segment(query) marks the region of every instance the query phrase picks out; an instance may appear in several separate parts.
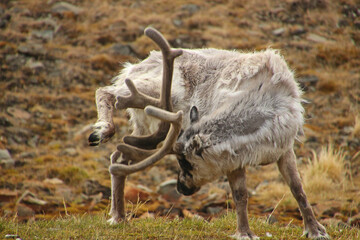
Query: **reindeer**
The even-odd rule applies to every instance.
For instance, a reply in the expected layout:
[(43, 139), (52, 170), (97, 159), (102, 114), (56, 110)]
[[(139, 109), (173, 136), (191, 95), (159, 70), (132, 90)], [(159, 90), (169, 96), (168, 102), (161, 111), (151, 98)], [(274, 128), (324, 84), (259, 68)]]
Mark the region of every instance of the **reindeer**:
[(171, 49), (168, 43), (160, 33), (152, 28), (147, 28), (144, 33), (159, 46), (161, 52), (151, 52), (148, 58), (137, 64), (126, 64), (123, 70), (114, 80), (113, 85), (100, 88), (96, 91), (96, 99), (98, 119), (93, 132), (89, 137), (89, 144), (93, 146), (106, 142), (114, 135), (113, 109), (127, 109), (134, 129), (132, 135), (123, 137), (123, 142), (111, 156), (110, 170), (112, 183), (112, 199), (109, 223), (116, 223), (125, 219), (124, 187), (127, 175), (144, 169), (158, 161), (167, 154), (176, 154), (180, 168), (178, 179), (177, 190), (184, 195), (190, 195), (199, 190), (201, 186), (223, 175), (227, 176), (232, 192), (232, 196), (235, 203), (237, 216), (237, 230), (233, 237), (237, 239), (259, 239), (249, 228), (247, 212), (246, 167), (276, 163), (298, 204), (304, 220), (305, 229), (304, 234), (313, 239), (329, 239), (325, 229), (316, 219), (303, 189), (297, 167), (293, 147), (295, 139), (302, 134), (303, 116), (303, 108), (301, 104), (301, 91), (286, 63), (279, 53), (270, 49), (261, 52), (247, 53), (214, 49)]

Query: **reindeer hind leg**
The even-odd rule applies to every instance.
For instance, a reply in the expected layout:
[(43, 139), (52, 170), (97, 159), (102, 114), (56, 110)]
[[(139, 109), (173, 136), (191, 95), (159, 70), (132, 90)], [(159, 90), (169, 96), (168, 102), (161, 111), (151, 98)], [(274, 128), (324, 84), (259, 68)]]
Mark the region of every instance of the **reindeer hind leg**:
[(280, 171), (285, 180), (289, 186), (294, 197), (298, 203), (303, 219), (305, 227), (304, 234), (306, 236), (313, 239), (330, 239), (325, 229), (316, 219), (302, 186), (300, 176), (296, 164), (296, 158), (292, 148), (281, 157), (277, 164)]

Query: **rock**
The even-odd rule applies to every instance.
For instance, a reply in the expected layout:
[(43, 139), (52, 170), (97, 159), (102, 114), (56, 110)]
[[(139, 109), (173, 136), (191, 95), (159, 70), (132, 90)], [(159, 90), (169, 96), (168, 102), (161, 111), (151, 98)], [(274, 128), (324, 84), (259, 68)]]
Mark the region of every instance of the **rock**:
[(309, 41), (311, 41), (317, 43), (323, 43), (328, 41), (329, 40), (325, 38), (316, 34), (311, 33), (307, 35), (306, 39)]
[(32, 36), (36, 38), (48, 41), (53, 39), (54, 31), (52, 30), (33, 30), (31, 33)]
[(106, 50), (109, 53), (113, 55), (130, 56), (136, 57), (137, 55), (130, 45), (126, 45), (118, 43), (116, 43), (114, 44)]
[(95, 195), (99, 193), (102, 193), (102, 197), (105, 199), (109, 199), (111, 195), (111, 188), (106, 186), (101, 185), (97, 180), (88, 180), (84, 183), (83, 192), (87, 195)]
[(177, 184), (177, 180), (175, 179), (171, 179), (160, 184), (157, 190), (158, 193), (162, 195), (163, 198), (169, 201), (178, 201), (181, 196), (181, 194), (177, 192), (176, 188)]
[(5, 61), (9, 66), (11, 70), (17, 70), (21, 67), (26, 63), (26, 58), (22, 55), (15, 54), (17, 55), (8, 54), (10, 55), (6, 55), (5, 60)]
[(8, 107), (7, 109), (7, 113), (12, 116), (18, 119), (20, 119), (27, 120), (31, 118), (31, 114), (24, 110), (17, 108), (12, 107)]
[(36, 29), (42, 29), (49, 30), (53, 30), (53, 33), (58, 31), (60, 27), (55, 20), (50, 17), (46, 18), (44, 18), (38, 19), (35, 23)]
[(306, 31), (304, 27), (302, 26), (294, 26), (290, 31), (291, 35), (301, 35), (306, 33)]
[(193, 14), (200, 10), (200, 7), (198, 5), (194, 4), (185, 4), (187, 5), (183, 5), (181, 8), (181, 10), (183, 10), (187, 11), (191, 14)]
[(45, 67), (43, 63), (39, 61), (37, 61), (29, 60), (26, 64), (27, 67), (34, 72), (39, 72), (45, 69)]
[(158, 185), (159, 184), (162, 182), (163, 178), (162, 174), (157, 166), (152, 167), (150, 170), (149, 170), (147, 174), (150, 178), (154, 184)]
[(75, 194), (74, 194), (72, 189), (69, 187), (65, 185), (58, 185), (55, 189), (55, 196), (61, 196), (62, 199), (67, 202), (72, 202), (75, 198)]
[(47, 204), (47, 202), (43, 200), (42, 200), (30, 195), (29, 195), (25, 197), (24, 197), (22, 201), (24, 203), (38, 205), (43, 206)]
[(178, 27), (182, 26), (183, 22), (181, 19), (173, 19), (173, 21), (172, 21), (175, 26)]
[(58, 2), (52, 6), (51, 11), (54, 13), (64, 14), (66, 12), (70, 12), (74, 14), (74, 15), (78, 15), (82, 13), (83, 11), (83, 9), (72, 4), (65, 2)]
[(313, 75), (304, 75), (304, 76), (297, 78), (297, 80), (299, 83), (301, 88), (305, 91), (306, 91), (310, 88), (308, 87), (315, 87), (317, 83), (319, 80), (317, 76)]
[(46, 50), (42, 44), (34, 43), (27, 43), (20, 45), (18, 48), (18, 52), (22, 54), (36, 57), (39, 56), (43, 56), (46, 54)]
[(213, 215), (214, 215), (218, 214), (224, 210), (225, 209), (221, 206), (208, 206), (206, 209), (206, 213)]
[(17, 216), (21, 219), (25, 219), (30, 218), (35, 216), (35, 211), (31, 208), (23, 204), (18, 204), (16, 208), (17, 214)]
[(57, 178), (48, 178), (44, 180), (43, 183), (47, 184), (58, 185), (64, 184), (64, 183), (61, 179)]
[(64, 150), (59, 154), (62, 156), (68, 156), (73, 157), (78, 156), (78, 153), (76, 149), (74, 148), (68, 148)]
[(153, 213), (146, 212), (142, 214), (139, 218), (140, 219), (150, 219), (148, 218), (152, 219), (155, 219), (155, 214)]
[(273, 224), (278, 222), (278, 219), (273, 215), (269, 215), (266, 220), (267, 223), (269, 224)]
[(7, 149), (0, 149), (0, 166), (4, 168), (11, 168), (15, 166), (15, 162), (12, 158), (10, 154)]
[(135, 204), (139, 202), (144, 202), (148, 200), (150, 195), (149, 193), (142, 190), (138, 188), (131, 186), (126, 186), (124, 191), (125, 193), (125, 200), (128, 201), (129, 201)]
[(283, 35), (284, 31), (285, 33), (285, 28), (279, 28), (274, 30), (273, 29), (272, 34), (275, 36), (279, 36)]

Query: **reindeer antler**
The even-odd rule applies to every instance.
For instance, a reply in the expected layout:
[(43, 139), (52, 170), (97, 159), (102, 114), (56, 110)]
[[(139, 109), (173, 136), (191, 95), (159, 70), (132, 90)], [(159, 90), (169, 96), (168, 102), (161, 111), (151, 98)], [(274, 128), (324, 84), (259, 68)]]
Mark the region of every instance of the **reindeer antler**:
[[(133, 83), (130, 79), (124, 80), (130, 91), (130, 96), (117, 98), (116, 107), (121, 109), (130, 107), (144, 109), (146, 114), (157, 118), (161, 120), (158, 130), (153, 134), (146, 136), (126, 136), (123, 138), (124, 144), (118, 145), (118, 151), (123, 154), (123, 159), (130, 163), (136, 163), (132, 165), (128, 165), (113, 163), (110, 167), (111, 174), (119, 176), (123, 176), (143, 169), (151, 165), (172, 151), (172, 147), (176, 140), (181, 130), (182, 112), (172, 113), (173, 110), (171, 98), (171, 89), (173, 70), (174, 59), (182, 54), (182, 50), (175, 49), (171, 49), (165, 38), (156, 30), (152, 28), (147, 28), (144, 33), (157, 44), (161, 50), (163, 58), (163, 71), (162, 86), (160, 95), (160, 99), (153, 98), (139, 92)], [(156, 146), (165, 139), (163, 145), (160, 149), (155, 150)]]
[[(145, 29), (145, 35), (152, 39), (157, 44), (161, 50), (163, 58), (163, 78), (160, 96), (160, 100), (154, 98), (141, 93), (138, 91), (133, 83), (130, 79), (126, 79), (125, 82), (131, 93), (131, 95), (127, 97), (118, 97), (116, 105), (117, 109), (122, 109), (130, 107), (144, 109), (148, 105), (159, 107), (168, 111), (172, 112), (171, 89), (174, 59), (182, 54), (182, 50), (178, 49), (171, 49), (168, 43), (161, 33), (150, 27)], [(127, 136), (123, 138), (124, 143), (143, 149), (155, 149), (160, 142), (164, 140), (169, 130), (170, 124), (166, 122), (161, 122), (157, 131), (150, 135), (144, 136)]]
[(144, 160), (138, 163), (131, 165), (127, 165), (119, 164), (115, 163), (110, 166), (109, 170), (111, 174), (120, 176), (124, 175), (128, 175), (135, 172), (142, 170), (149, 166), (153, 164), (172, 151), (173, 144), (174, 144), (181, 130), (182, 115), (182, 111), (178, 111), (176, 114), (157, 108), (150, 106), (145, 108), (146, 114), (157, 118), (164, 121), (171, 123), (170, 129), (164, 142), (162, 147), (152, 155)]

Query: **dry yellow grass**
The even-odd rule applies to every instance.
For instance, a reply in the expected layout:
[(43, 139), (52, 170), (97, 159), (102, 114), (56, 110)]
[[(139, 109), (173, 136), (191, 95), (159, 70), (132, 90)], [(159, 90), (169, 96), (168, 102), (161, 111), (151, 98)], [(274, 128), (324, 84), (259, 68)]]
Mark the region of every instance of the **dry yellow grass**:
[(355, 137), (360, 137), (360, 114), (358, 114), (355, 119), (354, 129), (353, 130), (352, 135), (355, 139)]
[[(345, 153), (341, 150), (336, 150), (331, 143), (327, 146), (322, 148), (319, 154), (313, 151), (313, 160), (309, 160), (309, 164), (305, 165), (300, 165), (299, 167), (302, 177), (303, 186), (310, 202), (316, 202), (325, 201), (334, 198), (335, 195), (338, 199), (342, 196), (346, 197), (346, 192), (349, 181), (346, 176), (347, 170), (345, 166)], [(277, 181), (273, 178), (269, 183), (257, 188), (258, 196), (255, 198), (261, 202), (266, 202), (271, 205), (275, 206), (276, 203), (279, 202), (279, 209), (286, 209), (297, 208), (297, 204), (290, 191), (289, 187), (283, 181)]]
[(345, 158), (345, 154), (342, 150), (338, 150), (334, 149), (333, 145), (330, 144), (326, 147), (322, 147), (322, 148), (319, 154), (313, 153), (314, 157), (313, 158), (302, 172), (302, 174), (305, 190), (311, 198), (324, 199), (330, 196), (340, 196), (343, 194), (337, 194), (340, 192), (345, 192), (347, 183), (346, 173), (346, 169), (344, 163)]

